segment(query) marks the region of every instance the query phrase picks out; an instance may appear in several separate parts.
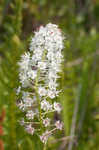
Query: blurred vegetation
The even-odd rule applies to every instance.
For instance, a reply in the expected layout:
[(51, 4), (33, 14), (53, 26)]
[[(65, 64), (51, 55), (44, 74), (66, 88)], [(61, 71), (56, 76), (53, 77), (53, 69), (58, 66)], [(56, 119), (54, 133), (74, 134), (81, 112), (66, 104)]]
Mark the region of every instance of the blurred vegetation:
[[(56, 141), (53, 136), (49, 139), (47, 150), (99, 150), (99, 0), (34, 0), (0, 0), (0, 115), (4, 109), (6, 113), (5, 121), (3, 123), (4, 133), (0, 138), (3, 142), (5, 150), (42, 150), (42, 145), (37, 136), (29, 136), (19, 124), (18, 120), (22, 114), (20, 112), (16, 106), (16, 102), (17, 98), (15, 94), (15, 90), (18, 85), (18, 68), (17, 63), (20, 58), (20, 55), (25, 51), (29, 49), (29, 41), (33, 31), (41, 25), (51, 22), (59, 25), (63, 32), (66, 37), (64, 53), (65, 60), (63, 66), (62, 85), (64, 93), (60, 98), (63, 108), (62, 116), (61, 117), (64, 122), (64, 132), (56, 134)], [(74, 138), (69, 140), (65, 138), (69, 136), (74, 136)]]

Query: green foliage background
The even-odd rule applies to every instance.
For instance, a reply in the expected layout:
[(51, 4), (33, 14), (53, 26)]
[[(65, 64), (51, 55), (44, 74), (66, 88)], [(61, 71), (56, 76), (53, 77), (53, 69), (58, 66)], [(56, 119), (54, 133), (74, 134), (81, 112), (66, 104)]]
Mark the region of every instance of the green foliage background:
[[(47, 150), (99, 150), (99, 1), (97, 0), (0, 0), (0, 114), (3, 108), (4, 108), (6, 112), (6, 116), (3, 125), (4, 131), (4, 135), (0, 137), (3, 141), (5, 150), (42, 150), (42, 145), (37, 137), (28, 135), (20, 125), (19, 126), (18, 120), (22, 114), (21, 113), (16, 106), (16, 102), (17, 98), (15, 94), (15, 89), (18, 85), (18, 68), (17, 63), (20, 58), (21, 54), (25, 51), (29, 49), (29, 44), (30, 38), (34, 30), (41, 25), (44, 25), (50, 22), (54, 23), (59, 25), (67, 39), (65, 42), (64, 56), (65, 58), (63, 69), (61, 84), (64, 92), (60, 97), (60, 101), (63, 107), (62, 118), (64, 122), (64, 132), (56, 134), (56, 141), (53, 136), (49, 139)], [(66, 137), (75, 135), (74, 142), (72, 139), (67, 140)]]

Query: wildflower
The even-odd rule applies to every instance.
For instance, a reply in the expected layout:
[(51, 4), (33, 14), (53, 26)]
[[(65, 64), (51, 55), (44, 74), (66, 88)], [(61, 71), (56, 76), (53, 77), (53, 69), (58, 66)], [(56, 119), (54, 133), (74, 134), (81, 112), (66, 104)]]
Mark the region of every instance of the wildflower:
[(48, 138), (50, 135), (48, 131), (46, 131), (46, 132), (41, 135), (43, 136), (40, 136), (40, 140), (45, 144), (47, 143)]
[(59, 121), (61, 120), (59, 120), (55, 122), (55, 125), (57, 129), (62, 130), (63, 124)]
[(55, 80), (51, 79), (50, 78), (49, 83), (48, 85), (50, 90), (56, 90), (56, 88), (58, 85)]
[(21, 61), (18, 63), (20, 67), (20, 71), (24, 71), (24, 73), (27, 69), (28, 70), (30, 58), (30, 53), (29, 52), (24, 54), (21, 56)]
[(54, 99), (56, 96), (56, 91), (54, 90), (50, 90), (49, 88), (48, 93), (48, 97), (52, 99)]
[(25, 110), (25, 106), (23, 102), (21, 101), (16, 103), (18, 104), (17, 105), (19, 108), (20, 109), (23, 111)]
[(40, 70), (45, 70), (47, 66), (46, 62), (38, 62), (38, 68), (42, 69)]
[(34, 112), (32, 110), (28, 110), (26, 114), (26, 117), (29, 119), (34, 119)]
[(17, 96), (19, 94), (21, 90), (21, 86), (19, 86), (16, 91)]
[(45, 96), (47, 93), (46, 89), (43, 87), (39, 87), (38, 92), (40, 96)]
[(29, 134), (33, 135), (34, 133), (34, 129), (31, 125), (30, 123), (29, 125), (27, 125), (25, 129)]
[(45, 127), (49, 126), (50, 122), (50, 120), (51, 119), (47, 118), (43, 120), (43, 123)]
[(26, 108), (29, 107), (31, 107), (33, 104), (34, 100), (32, 98), (28, 97), (24, 99), (23, 100), (24, 104)]
[(33, 81), (35, 79), (37, 75), (37, 71), (31, 70), (27, 72), (27, 73), (28, 78), (31, 78)]
[(54, 108), (59, 114), (61, 110), (62, 109), (60, 103), (54, 102)]
[(52, 110), (52, 106), (48, 101), (44, 100), (41, 102), (41, 109), (45, 111)]
[[(62, 50), (64, 46), (63, 42), (64, 38), (62, 34), (57, 25), (49, 23), (45, 27), (41, 26), (34, 34), (34, 38), (33, 36), (30, 43), (30, 52), (28, 52), (22, 55), (21, 58), (20, 62), (18, 63), (20, 68), (19, 71), (19, 78), (21, 86), (17, 89), (17, 97), (19, 94), (19, 99), (21, 95), (21, 99), (20, 101), (17, 105), (21, 110), (25, 112), (25, 116), (28, 121), (24, 122), (24, 120), (20, 122), (25, 128), (25, 130), (29, 133), (33, 135), (35, 131), (37, 134), (41, 134), (37, 131), (39, 130), (43, 131), (42, 132), (42, 135), (39, 135), (42, 142), (46, 143), (51, 133), (57, 129), (61, 130), (62, 129), (62, 125), (58, 120), (55, 124), (56, 128), (53, 129), (53, 125), (51, 125), (51, 119), (49, 113), (54, 113), (52, 112), (56, 111), (60, 113), (62, 108), (61, 107), (60, 103), (56, 102), (55, 103), (55, 98), (59, 96), (60, 90), (58, 90), (58, 85), (59, 74), (61, 71), (61, 64), (63, 60)], [(32, 122), (35, 123), (35, 119), (39, 125), (35, 126), (36, 129), (34, 129)], [(48, 127), (50, 131), (45, 131), (46, 127)]]

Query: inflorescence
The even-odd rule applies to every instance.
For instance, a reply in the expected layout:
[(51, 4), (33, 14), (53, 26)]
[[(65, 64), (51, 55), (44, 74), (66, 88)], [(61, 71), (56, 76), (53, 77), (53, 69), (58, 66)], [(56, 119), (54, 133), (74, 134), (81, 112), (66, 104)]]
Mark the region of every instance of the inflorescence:
[(64, 37), (61, 32), (57, 25), (49, 23), (45, 27), (41, 26), (40, 27), (38, 31), (36, 31), (34, 36), (31, 41), (30, 46), (30, 51), (22, 55), (21, 58), (20, 62), (18, 63), (20, 68), (19, 73), (20, 85), (17, 90), (17, 94), (20, 99), (21, 99), (17, 104), (20, 109), (24, 112), (25, 116), (20, 122), (20, 124), (24, 126), (26, 131), (32, 135), (35, 133), (40, 136), (40, 140), (44, 143), (48, 142), (47, 141), (49, 136), (57, 129), (62, 130), (63, 124), (60, 120), (55, 121), (50, 118), (53, 118), (53, 113), (55, 112), (60, 113), (62, 109), (61, 104), (58, 102), (56, 100), (59, 95), (61, 91), (60, 89), (59, 91), (59, 83), (58, 83), (60, 76), (61, 69), (61, 65), (63, 60), (62, 49), (64, 48), (64, 44), (63, 43)]

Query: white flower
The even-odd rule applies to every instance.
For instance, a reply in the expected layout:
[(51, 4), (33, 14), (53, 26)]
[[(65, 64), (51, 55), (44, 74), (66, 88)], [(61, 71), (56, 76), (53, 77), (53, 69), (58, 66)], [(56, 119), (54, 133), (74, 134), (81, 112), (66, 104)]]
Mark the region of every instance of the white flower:
[[(30, 45), (30, 52), (28, 52), (22, 55), (21, 58), (20, 62), (18, 63), (20, 68), (19, 71), (19, 77), (21, 85), (17, 90), (17, 94), (19, 94), (22, 87), (22, 92), (21, 90), (22, 96), (20, 93), (22, 100), (18, 105), (20, 109), (26, 113), (26, 120), (28, 120), (28, 122), (22, 122), (25, 127), (27, 132), (33, 135), (34, 131), (34, 129), (31, 124), (33, 120), (33, 124), (37, 123), (37, 127), (35, 124), (36, 132), (39, 128), (39, 124), (43, 122), (43, 126), (51, 128), (54, 126), (49, 124), (51, 123), (51, 122), (48, 114), (57, 111), (59, 114), (61, 110), (62, 109), (60, 104), (58, 102), (51, 102), (53, 98), (53, 101), (57, 97), (60, 91), (59, 89), (58, 91), (58, 79), (60, 76), (61, 68), (61, 64), (63, 60), (62, 50), (64, 46), (63, 42), (64, 38), (61, 31), (60, 30), (57, 25), (49, 23), (45, 26), (40, 26), (40, 27), (35, 33), (34, 31), (34, 36), (31, 40)], [(41, 142), (46, 143), (51, 133), (57, 129), (62, 129), (62, 125), (58, 120), (55, 124), (56, 128), (55, 128), (49, 131), (50, 132), (47, 131), (40, 136)], [(35, 115), (35, 120), (34, 118)], [(36, 120), (37, 122), (34, 121)]]
[(21, 56), (21, 61), (18, 63), (20, 67), (20, 71), (23, 70), (23, 71), (26, 70), (24, 71), (28, 70), (29, 63), (30, 59), (30, 53), (28, 52), (29, 53), (25, 53), (25, 54)]
[(54, 61), (50, 64), (50, 67), (54, 70), (52, 71), (59, 72), (61, 71), (60, 66), (60, 64)]
[(56, 82), (56, 80), (58, 77), (58, 76), (55, 71), (54, 71), (51, 69), (50, 69), (48, 74), (48, 78), (50, 82), (50, 79), (54, 79)]
[(30, 96), (30, 93), (28, 92), (22, 91), (22, 99), (25, 99)]
[(19, 94), (21, 90), (21, 86), (19, 86), (16, 91), (17, 96)]
[(33, 100), (32, 98), (28, 97), (24, 99), (23, 100), (23, 101), (26, 107), (31, 107), (32, 106), (34, 101)]
[(43, 123), (45, 127), (46, 127), (50, 125), (50, 120), (51, 119), (47, 118), (43, 120)]
[(43, 87), (39, 87), (38, 92), (40, 96), (46, 96), (47, 92), (45, 88)]
[(60, 52), (62, 51), (57, 51), (56, 54), (56, 59), (60, 61), (63, 57), (62, 53)]
[(41, 109), (45, 111), (52, 110), (52, 106), (48, 101), (44, 100), (41, 102)]
[(26, 114), (27, 119), (34, 119), (34, 112), (32, 110), (28, 110)]
[(56, 91), (52, 90), (48, 90), (48, 95), (47, 93), (48, 97), (51, 97), (49, 98), (54, 99), (56, 96)]
[(63, 124), (59, 121), (61, 120), (59, 120), (55, 122), (55, 125), (57, 129), (62, 130)]
[(45, 70), (47, 65), (46, 62), (38, 62), (38, 66), (41, 70)]
[(33, 135), (34, 133), (34, 128), (30, 125), (32, 124), (30, 124), (26, 126), (25, 129), (29, 134)]
[(45, 145), (50, 135), (48, 131), (46, 131), (46, 132), (41, 135), (43, 136), (40, 136), (40, 139)]
[(43, 45), (45, 41), (43, 36), (40, 34), (38, 34), (38, 35), (34, 37), (35, 43), (38, 47), (39, 46)]
[(36, 51), (35, 51), (33, 56), (32, 57), (32, 62), (35, 63), (38, 61), (41, 61), (42, 59), (42, 51), (43, 53), (42, 49), (37, 50), (39, 49), (37, 47)]
[(52, 79), (50, 80), (49, 81), (48, 86), (50, 90), (56, 90), (56, 87), (59, 85), (55, 82), (56, 81)]
[(62, 108), (61, 107), (60, 103), (54, 102), (54, 107), (55, 111), (58, 111), (56, 112), (60, 113)]
[(25, 110), (25, 106), (23, 102), (21, 101), (16, 103), (18, 104), (17, 105), (19, 108), (20, 109), (23, 111)]
[(38, 34), (40, 34), (45, 37), (47, 33), (47, 31), (45, 27), (41, 26), (40, 25), (39, 32), (35, 32), (36, 36)]
[(52, 51), (50, 51), (47, 53), (47, 57), (49, 61), (54, 60), (55, 55), (54, 54)]
[(28, 77), (34, 80), (35, 79), (37, 75), (37, 71), (31, 70), (30, 69), (27, 73)]
[(22, 87), (28, 87), (30, 85), (30, 81), (28, 79), (27, 75), (23, 72), (19, 74), (19, 78), (21, 83), (22, 83)]

